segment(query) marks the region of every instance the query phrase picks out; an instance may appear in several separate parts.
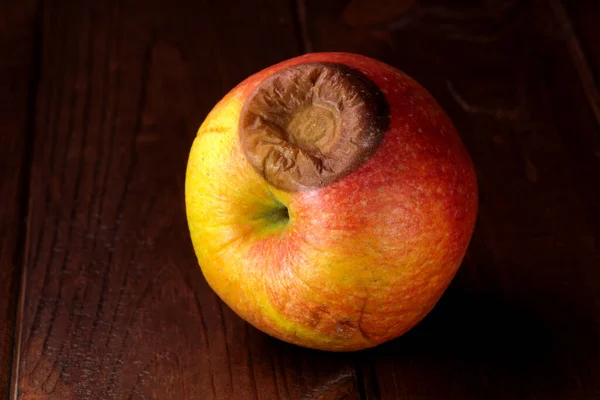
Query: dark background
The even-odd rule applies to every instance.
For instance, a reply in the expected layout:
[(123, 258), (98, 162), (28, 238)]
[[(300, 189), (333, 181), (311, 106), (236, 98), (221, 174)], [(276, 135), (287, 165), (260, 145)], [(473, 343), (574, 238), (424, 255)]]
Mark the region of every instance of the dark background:
[[(600, 399), (600, 1), (535, 1), (283, 0), (239, 1), (133, 0), (0, 0), (0, 399), (45, 399)], [(451, 115), (473, 159), (480, 187), (480, 212), (472, 243), (457, 277), (432, 313), (407, 335), (373, 350), (344, 354), (311, 351), (277, 341), (248, 326), (221, 302), (202, 279), (188, 235), (183, 198), (186, 158), (197, 129), (211, 107), (240, 80), (266, 66), (305, 52), (331, 50), (357, 52), (380, 59), (405, 71), (425, 86)]]

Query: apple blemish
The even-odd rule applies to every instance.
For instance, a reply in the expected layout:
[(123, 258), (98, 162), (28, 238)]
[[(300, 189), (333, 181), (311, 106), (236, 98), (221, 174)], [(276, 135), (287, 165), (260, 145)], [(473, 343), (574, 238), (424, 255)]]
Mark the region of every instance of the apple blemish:
[(240, 140), (247, 158), (254, 168), (272, 185), (281, 190), (291, 192), (326, 186), (342, 178), (358, 168), (375, 152), (390, 124), (389, 107), (384, 95), (378, 87), (360, 71), (342, 64), (323, 62), (299, 64), (280, 70), (260, 83), (246, 101), (242, 110), (239, 125)]

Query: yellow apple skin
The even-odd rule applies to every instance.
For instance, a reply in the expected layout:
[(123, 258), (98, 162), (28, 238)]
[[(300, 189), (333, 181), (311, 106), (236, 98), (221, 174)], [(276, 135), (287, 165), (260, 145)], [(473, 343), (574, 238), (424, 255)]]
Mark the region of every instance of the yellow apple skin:
[[(289, 60), (266, 69), (250, 77), (236, 87), (215, 106), (201, 126), (190, 152), (186, 177), (186, 209), (191, 237), (204, 277), (218, 296), (241, 317), (257, 328), (284, 341), (311, 348), (333, 351), (349, 351), (372, 347), (399, 336), (417, 324), (434, 306), (452, 279), (463, 258), (472, 234), (477, 212), (477, 185), (471, 161), (452, 123), (429, 93), (408, 76), (381, 62), (359, 55), (344, 53), (314, 53)], [(364, 73), (384, 92), (391, 111), (390, 126), (374, 155), (350, 175), (326, 187), (288, 193), (272, 188), (247, 161), (238, 139), (238, 123), (244, 101), (259, 83), (280, 69), (303, 62), (332, 62), (345, 64)], [(282, 203), (288, 208), (289, 221), (276, 217)]]

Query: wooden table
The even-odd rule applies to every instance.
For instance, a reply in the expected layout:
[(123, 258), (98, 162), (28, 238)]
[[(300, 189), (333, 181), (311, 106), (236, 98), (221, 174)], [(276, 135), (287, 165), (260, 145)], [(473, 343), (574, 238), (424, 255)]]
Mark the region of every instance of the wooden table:
[[(156, 0), (57, 1), (2, 0), (0, 10), (0, 398), (18, 399), (600, 399), (600, 3), (596, 1), (482, 1), (454, 2), (367, 0), (160, 1)], [(450, 114), (473, 158), (480, 186), (480, 212), (472, 243), (458, 275), (433, 312), (407, 335), (373, 350), (341, 354), (306, 350), (274, 340), (244, 323), (210, 291), (197, 265), (188, 234), (183, 199), (186, 158), (198, 126), (216, 101), (243, 78), (273, 63), (308, 51), (355, 51), (395, 65), (422, 83)]]

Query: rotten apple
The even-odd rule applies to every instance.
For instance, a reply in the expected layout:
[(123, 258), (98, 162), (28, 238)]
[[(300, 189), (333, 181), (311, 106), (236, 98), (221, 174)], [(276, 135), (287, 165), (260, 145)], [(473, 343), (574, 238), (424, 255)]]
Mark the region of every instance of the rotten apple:
[(374, 59), (348, 53), (315, 53), (287, 60), (251, 76), (234, 88), (214, 107), (201, 126), (190, 152), (186, 177), (186, 209), (191, 237), (204, 277), (219, 297), (241, 317), (269, 335), (301, 346), (332, 351), (347, 351), (372, 347), (397, 337), (414, 326), (433, 308), (457, 271), (471, 238), (477, 211), (477, 185), (472, 163), (450, 119), (422, 86), (400, 71)]

